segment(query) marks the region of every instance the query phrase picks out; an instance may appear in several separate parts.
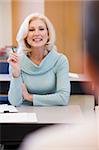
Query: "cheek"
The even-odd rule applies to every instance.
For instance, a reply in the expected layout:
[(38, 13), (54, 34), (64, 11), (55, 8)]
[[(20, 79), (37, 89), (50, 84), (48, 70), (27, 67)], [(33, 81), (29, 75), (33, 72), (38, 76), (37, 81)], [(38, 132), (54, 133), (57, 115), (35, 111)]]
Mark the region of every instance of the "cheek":
[(31, 33), (30, 32), (27, 36), (28, 39), (32, 38), (33, 34)]
[(28, 36), (27, 38), (27, 42), (30, 46), (32, 42), (32, 40), (31, 36)]
[(47, 41), (49, 37), (47, 33), (44, 33), (43, 35), (46, 40)]
[(32, 40), (32, 34), (28, 34), (27, 39), (28, 42)]

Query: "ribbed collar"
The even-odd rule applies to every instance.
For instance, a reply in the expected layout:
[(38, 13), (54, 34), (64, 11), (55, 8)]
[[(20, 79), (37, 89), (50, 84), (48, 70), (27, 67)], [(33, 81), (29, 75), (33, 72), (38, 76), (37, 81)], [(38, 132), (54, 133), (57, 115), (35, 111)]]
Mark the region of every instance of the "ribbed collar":
[(58, 60), (58, 59), (60, 55), (57, 51), (53, 50), (51, 50), (48, 54), (42, 61), (39, 65), (37, 65), (34, 63), (24, 54), (21, 56), (21, 70), (29, 74), (33, 75), (34, 73), (34, 75), (38, 74), (42, 74), (46, 72), (52, 68)]

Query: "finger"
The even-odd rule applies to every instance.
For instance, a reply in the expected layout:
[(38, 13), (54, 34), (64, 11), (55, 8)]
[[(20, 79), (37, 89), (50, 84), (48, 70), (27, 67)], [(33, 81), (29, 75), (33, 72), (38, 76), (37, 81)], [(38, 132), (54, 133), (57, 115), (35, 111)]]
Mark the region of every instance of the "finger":
[(10, 58), (12, 56), (18, 58), (19, 57), (16, 52), (10, 52), (9, 55)]
[(8, 61), (11, 61), (9, 60), (14, 61), (19, 61), (19, 56), (17, 54), (11, 53), (10, 53)]
[(18, 61), (15, 57), (11, 57), (9, 58), (8, 58), (7, 62), (10, 62), (8, 63), (13, 62), (17, 62)]

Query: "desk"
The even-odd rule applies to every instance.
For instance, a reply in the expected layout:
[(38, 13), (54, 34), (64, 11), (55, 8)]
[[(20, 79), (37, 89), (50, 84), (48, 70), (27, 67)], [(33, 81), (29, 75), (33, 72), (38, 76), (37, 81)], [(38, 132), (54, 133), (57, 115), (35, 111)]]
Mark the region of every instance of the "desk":
[[(70, 73), (69, 72), (69, 77), (70, 81), (91, 81), (91, 80), (87, 78), (84, 74)], [(8, 74), (0, 74), (0, 81), (10, 81), (10, 75)]]
[(40, 107), (24, 106), (18, 107), (19, 112), (27, 112), (27, 113), (31, 112), (35, 112), (37, 116), (37, 123), (30, 123), (24, 124), (26, 123), (20, 123), (22, 122), (15, 124), (17, 123), (1, 123), (0, 126), (0, 131), (1, 135), (0, 139), (1, 139), (0, 143), (6, 145), (19, 144), (22, 140), (27, 134), (36, 130), (40, 128), (59, 123), (64, 123), (70, 125), (70, 124), (81, 123), (83, 120), (83, 116), (79, 106), (77, 105), (73, 105), (68, 106), (62, 106), (44, 107)]
[[(92, 90), (92, 84), (90, 79), (89, 79), (83, 74), (69, 73), (69, 77), (71, 84), (71, 94), (80, 94), (84, 93), (82, 94), (86, 93), (88, 94), (92, 93), (93, 88)], [(0, 81), (2, 88), (3, 89), (0, 89), (1, 94), (7, 94), (9, 88), (10, 76), (9, 74), (0, 74)], [(84, 84), (86, 87), (86, 84), (88, 88), (86, 92), (83, 88)]]

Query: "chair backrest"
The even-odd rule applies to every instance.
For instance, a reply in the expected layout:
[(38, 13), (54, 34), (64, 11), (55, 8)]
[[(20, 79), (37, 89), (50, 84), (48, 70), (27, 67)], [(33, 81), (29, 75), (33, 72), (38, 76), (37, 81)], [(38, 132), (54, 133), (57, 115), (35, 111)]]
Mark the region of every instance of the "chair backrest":
[(9, 63), (7, 62), (0, 62), (0, 74), (9, 74)]
[(0, 104), (9, 104), (8, 97), (8, 95), (0, 95)]

